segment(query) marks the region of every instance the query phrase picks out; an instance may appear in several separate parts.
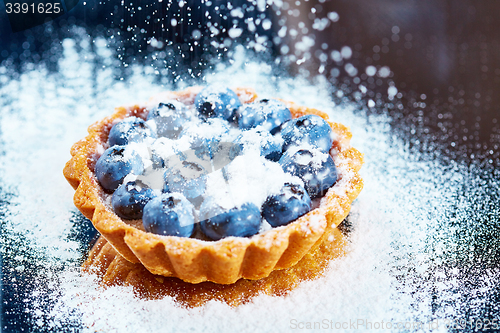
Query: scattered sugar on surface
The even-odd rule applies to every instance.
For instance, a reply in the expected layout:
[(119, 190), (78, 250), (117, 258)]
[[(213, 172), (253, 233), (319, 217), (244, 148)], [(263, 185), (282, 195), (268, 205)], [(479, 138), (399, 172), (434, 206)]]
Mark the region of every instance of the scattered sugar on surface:
[[(311, 84), (299, 78), (282, 78), (272, 85), (270, 65), (248, 62), (244, 53), (237, 53), (232, 66), (219, 65), (208, 81), (256, 87), (261, 97), (279, 97), (317, 108), (329, 113), (332, 120), (349, 125), (353, 133), (352, 145), (365, 154), (365, 164), (361, 170), (366, 186), (353, 206), (348, 221), (352, 225), (347, 255), (332, 262), (324, 277), (303, 283), (286, 297), (259, 296), (249, 303), (234, 309), (215, 300), (200, 308), (188, 309), (179, 306), (169, 296), (159, 300), (143, 300), (135, 297), (130, 288), (118, 287), (100, 288), (92, 276), (82, 275), (72, 269), (81, 256), (78, 242), (68, 237), (76, 222), (71, 218), (75, 211), (72, 199), (74, 193), (61, 174), (72, 144), (85, 136), (88, 125), (112, 113), (115, 106), (146, 100), (161, 88), (152, 84), (153, 79), (139, 68), (129, 82), (115, 82), (105, 69), (95, 69), (100, 80), (93, 80), (95, 73), (90, 60), (74, 50), (74, 42), (66, 40), (63, 44), (65, 50), (59, 74), (49, 74), (42, 68), (28, 71), (0, 86), (2, 117), (0, 133), (4, 151), (0, 166), (3, 191), (12, 193), (2, 231), (10, 238), (22, 237), (25, 248), (37, 254), (31, 259), (63, 268), (52, 275), (50, 269), (40, 270), (50, 280), (49, 289), (39, 285), (30, 295), (32, 315), (38, 318), (36, 329), (48, 328), (63, 331), (76, 321), (82, 331), (148, 332), (152, 331), (177, 332), (199, 331), (210, 332), (232, 331), (259, 332), (293, 331), (294, 325), (301, 322), (347, 322), (361, 320), (373, 322), (427, 322), (437, 318), (459, 318), (463, 315), (461, 297), (469, 293), (491, 291), (500, 274), (494, 270), (485, 275), (482, 287), (466, 286), (454, 273), (466, 269), (447, 260), (443, 254), (451, 247), (460, 248), (462, 239), (453, 234), (451, 222), (474, 212), (476, 219), (486, 215), (489, 211), (476, 211), (473, 206), (479, 204), (468, 193), (475, 192), (485, 198), (488, 194), (480, 191), (483, 183), (467, 168), (430, 159), (411, 151), (390, 130), (390, 117), (367, 115), (352, 105), (336, 106), (330, 102), (328, 88), (325, 82)], [(489, 180), (489, 188), (498, 188), (498, 180)], [(51, 302), (51, 307), (39, 300), (41, 294)], [(34, 280), (43, 276), (28, 276)], [(72, 67), (79, 63), (78, 72)]]

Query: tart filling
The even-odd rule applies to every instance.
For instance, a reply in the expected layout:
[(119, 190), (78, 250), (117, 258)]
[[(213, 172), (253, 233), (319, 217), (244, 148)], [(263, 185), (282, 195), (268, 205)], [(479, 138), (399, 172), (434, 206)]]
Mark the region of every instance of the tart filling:
[(153, 274), (177, 277), (192, 284), (206, 281), (227, 284), (242, 278), (257, 279), (267, 276), (274, 270), (291, 267), (319, 242), (327, 229), (336, 227), (347, 215), (351, 203), (361, 190), (362, 182), (358, 172), (362, 164), (362, 155), (349, 144), (351, 134), (344, 125), (328, 122), (328, 115), (317, 110), (298, 106), (294, 103), (271, 100), (255, 101), (256, 95), (251, 89), (204, 88), (193, 87), (180, 92), (169, 92), (153, 97), (147, 105), (120, 108), (112, 115), (89, 127), (89, 135), (73, 146), (71, 159), (64, 169), (65, 176), (75, 189), (75, 204), (96, 228), (125, 259), (135, 263), (140, 262)]

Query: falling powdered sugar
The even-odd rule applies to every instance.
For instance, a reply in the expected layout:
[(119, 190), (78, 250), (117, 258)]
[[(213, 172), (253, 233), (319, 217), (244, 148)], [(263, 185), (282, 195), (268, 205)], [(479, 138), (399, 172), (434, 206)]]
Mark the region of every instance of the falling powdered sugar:
[(225, 209), (229, 209), (240, 206), (246, 203), (252, 203), (260, 208), (268, 196), (279, 193), (282, 186), (287, 182), (301, 183), (300, 179), (284, 172), (279, 164), (270, 161), (261, 156), (258, 151), (250, 151), (245, 154), (238, 156), (223, 169), (219, 172), (211, 173), (207, 178), (207, 188), (205, 196), (214, 198), (216, 203), (221, 207)]

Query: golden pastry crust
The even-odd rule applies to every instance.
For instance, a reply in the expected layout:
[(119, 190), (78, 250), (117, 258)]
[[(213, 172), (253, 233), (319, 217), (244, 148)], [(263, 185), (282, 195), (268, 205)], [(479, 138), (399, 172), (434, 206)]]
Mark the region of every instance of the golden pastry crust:
[(231, 306), (237, 306), (249, 302), (256, 296), (263, 294), (274, 296), (284, 296), (299, 285), (303, 281), (310, 280), (320, 277), (328, 265), (328, 262), (345, 254), (347, 241), (343, 233), (337, 228), (330, 228), (322, 237), (322, 241), (315, 248), (310, 251), (295, 265), (286, 269), (273, 271), (269, 276), (258, 280), (251, 280), (241, 279), (232, 284), (218, 284), (211, 282), (204, 282), (197, 284), (191, 284), (176, 278), (159, 276), (151, 273), (140, 263), (132, 263), (123, 258), (102, 236), (96, 242), (82, 268), (83, 272), (95, 274), (100, 285), (105, 288), (111, 286), (127, 286), (133, 288), (135, 296), (146, 299), (160, 299), (166, 297), (172, 297), (179, 305), (187, 307), (197, 307), (214, 300), (226, 303)]
[[(95, 164), (102, 153), (108, 147), (107, 140), (109, 132), (113, 124), (129, 116), (136, 116), (145, 119), (148, 111), (146, 107), (136, 105), (131, 107), (119, 107), (114, 114), (90, 126), (88, 136), (74, 145), (71, 150), (72, 158), (67, 163), (64, 169), (64, 176), (75, 189), (74, 202), (76, 206), (93, 224), (121, 256), (132, 263), (142, 263), (152, 274), (170, 277), (177, 277), (189, 283), (197, 283), (209, 281), (221, 284), (230, 284), (240, 279), (260, 279), (267, 276), (274, 270), (289, 268), (294, 265), (319, 242), (321, 237), (328, 230), (340, 224), (349, 212), (351, 204), (364, 186), (358, 172), (363, 162), (362, 154), (350, 146), (351, 133), (348, 128), (339, 123), (329, 123), (333, 130), (335, 137), (330, 153), (338, 169), (338, 180), (321, 199), (318, 207), (286, 226), (275, 228), (249, 238), (229, 237), (214, 242), (195, 239), (170, 236), (162, 236), (145, 232), (140, 221), (122, 221), (103, 200), (105, 194), (94, 175)], [(194, 87), (178, 92), (167, 92), (154, 97), (148, 102), (152, 105), (167, 98), (176, 99), (186, 104), (193, 104), (195, 95), (200, 91), (201, 87)], [(294, 118), (307, 114), (317, 114), (328, 121), (328, 115), (317, 110), (286, 102)], [(258, 97), (252, 89), (236, 87), (235, 91), (243, 103), (250, 103)]]

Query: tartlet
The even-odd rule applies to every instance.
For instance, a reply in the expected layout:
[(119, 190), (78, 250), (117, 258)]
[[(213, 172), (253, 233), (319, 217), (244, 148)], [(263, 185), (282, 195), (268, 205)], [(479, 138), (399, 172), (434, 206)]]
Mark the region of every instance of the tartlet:
[[(268, 276), (272, 271), (288, 268), (294, 265), (323, 241), (322, 236), (342, 222), (350, 210), (352, 201), (357, 197), (363, 186), (363, 182), (358, 172), (363, 164), (363, 155), (350, 145), (351, 133), (348, 128), (341, 124), (328, 121), (328, 115), (321, 111), (284, 101), (294, 118), (309, 114), (315, 114), (327, 120), (333, 131), (334, 139), (330, 154), (338, 171), (338, 180), (316, 203), (317, 207), (288, 225), (275, 228), (248, 238), (242, 237), (229, 237), (216, 241), (206, 241), (198, 239), (156, 235), (145, 231), (140, 220), (124, 221), (116, 215), (106, 201), (106, 193), (99, 184), (94, 173), (97, 160), (108, 146), (107, 141), (109, 132), (113, 124), (127, 117), (133, 116), (145, 119), (148, 112), (148, 106), (156, 104), (165, 99), (175, 99), (187, 105), (192, 105), (201, 87), (192, 87), (183, 91), (163, 93), (152, 98), (147, 104), (128, 107), (119, 107), (114, 114), (99, 121), (89, 127), (87, 137), (73, 145), (71, 152), (72, 158), (67, 163), (64, 169), (64, 175), (68, 181), (76, 190), (74, 197), (75, 206), (89, 219), (100, 233), (121, 256), (132, 263), (140, 263), (153, 274), (168, 277), (176, 277), (190, 283), (209, 281), (220, 284), (230, 284), (242, 278), (255, 280)], [(243, 88), (234, 89), (242, 103), (252, 103), (258, 95), (251, 89)]]
[(204, 282), (196, 284), (188, 283), (176, 278), (154, 275), (139, 263), (132, 263), (123, 258), (102, 236), (95, 243), (82, 267), (83, 271), (95, 275), (99, 284), (104, 287), (119, 286), (131, 287), (137, 297), (145, 299), (161, 299), (165, 297), (172, 297), (179, 305), (187, 307), (194, 307), (201, 306), (210, 301), (219, 301), (235, 307), (248, 302), (258, 295), (265, 294), (271, 296), (284, 296), (297, 287), (304, 281), (320, 277), (326, 269), (328, 262), (344, 255), (347, 249), (347, 239), (345, 235), (346, 229), (331, 228), (324, 235), (321, 242), (310, 251), (295, 265), (287, 269), (275, 270), (267, 277), (257, 280), (240, 279), (232, 284), (218, 284), (211, 282)]

